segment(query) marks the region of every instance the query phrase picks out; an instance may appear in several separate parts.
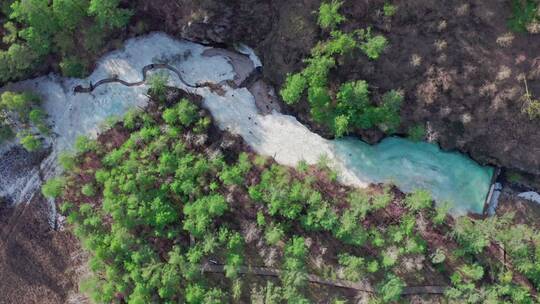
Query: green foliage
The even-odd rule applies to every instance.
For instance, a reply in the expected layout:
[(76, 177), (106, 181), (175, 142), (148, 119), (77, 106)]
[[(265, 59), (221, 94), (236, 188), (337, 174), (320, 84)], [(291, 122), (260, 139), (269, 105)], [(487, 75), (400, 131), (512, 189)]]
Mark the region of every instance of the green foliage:
[(378, 286), (378, 290), (384, 302), (388, 302), (395, 301), (399, 299), (402, 291), (405, 286), (404, 282), (400, 278), (396, 276), (391, 274), (392, 275), (388, 275), (384, 283)]
[(82, 187), (81, 192), (84, 195), (88, 197), (92, 197), (96, 195), (96, 190), (93, 184), (89, 183), (90, 184), (86, 184)]
[(345, 279), (351, 281), (355, 282), (359, 281), (363, 278), (363, 274), (365, 271), (365, 260), (361, 257), (353, 256), (349, 254), (345, 253), (345, 254), (338, 254), (339, 262), (340, 266), (344, 267), (344, 275)]
[(8, 124), (2, 124), (4, 123), (0, 122), (0, 144), (4, 141), (11, 139), (15, 134), (14, 133), (10, 126), (6, 125)]
[(197, 113), (198, 111), (197, 106), (190, 102), (186, 99), (182, 99), (178, 104), (176, 108), (177, 108), (178, 119), (180, 123), (184, 126), (188, 127), (192, 125), (199, 118)]
[(229, 186), (232, 185), (239, 185), (244, 182), (244, 178), (251, 168), (251, 163), (247, 154), (248, 153), (241, 153), (238, 158), (237, 164), (233, 166), (225, 166), (223, 170), (220, 173), (220, 178), (224, 184)]
[[(49, 61), (48, 57), (54, 56), (60, 59), (59, 65), (64, 75), (72, 77), (82, 77), (86, 70), (86, 62), (79, 61), (81, 53), (98, 53), (105, 37), (111, 34), (111, 28), (118, 28), (126, 25), (131, 15), (130, 11), (119, 7), (121, 1), (117, 0), (57, 0), (53, 1), (31, 0), (16, 0), (12, 1), (5, 1), (3, 8), (7, 17), (3, 25), (7, 33), (2, 40), (6, 45), (6, 50), (0, 50), (0, 82), (21, 78), (44, 66), (42, 62)], [(92, 34), (100, 34), (98, 39)], [(95, 40), (101, 40), (97, 44)]]
[(274, 285), (273, 281), (267, 281), (265, 286), (252, 292), (251, 297), (251, 303), (268, 304), (278, 304), (282, 303), (282, 288)]
[(432, 203), (432, 197), (430, 192), (426, 190), (419, 189), (415, 189), (412, 193), (408, 194), (405, 200), (405, 203), (409, 209), (416, 212), (417, 211), (431, 207)]
[(24, 123), (28, 123), (30, 119), (30, 115), (31, 111), (35, 109), (35, 106), (39, 105), (40, 100), (35, 94), (28, 92), (23, 92), (19, 93), (15, 92), (7, 91), (0, 95), (0, 112), (3, 112), (6, 116), (11, 113), (15, 114), (20, 122)]
[(280, 94), (285, 102), (288, 104), (293, 104), (298, 102), (302, 95), (307, 83), (305, 78), (300, 72), (295, 74), (288, 74), (286, 80), (284, 87), (281, 89)]
[(280, 241), (282, 240), (284, 236), (284, 232), (282, 228), (279, 226), (273, 226), (271, 227), (265, 231), (265, 239), (267, 243), (271, 245), (275, 245)]
[(390, 3), (386, 2), (383, 7), (383, 10), (384, 16), (389, 17), (391, 17), (395, 15), (397, 11), (397, 7), (394, 5)]
[(465, 265), (461, 266), (458, 270), (460, 273), (462, 278), (473, 281), (477, 281), (481, 279), (483, 277), (484, 273), (483, 267), (479, 265), (475, 264), (473, 265)]
[(88, 9), (88, 13), (96, 17), (96, 21), (101, 27), (118, 28), (124, 27), (128, 22), (133, 12), (127, 9), (123, 9), (119, 8), (120, 0), (91, 0)]
[(58, 158), (58, 162), (62, 167), (63, 169), (67, 171), (71, 171), (75, 168), (77, 163), (76, 162), (75, 157), (71, 154), (67, 152), (63, 152), (59, 154)]
[(421, 124), (416, 124), (418, 125), (413, 126), (408, 129), (408, 138), (413, 141), (418, 142), (422, 141), (424, 140), (426, 135), (426, 131), (425, 127)]
[(61, 178), (52, 178), (54, 179), (50, 179), (42, 185), (42, 189), (41, 190), (43, 195), (48, 198), (55, 198), (61, 195), (64, 187), (65, 181)]
[(170, 75), (165, 72), (159, 72), (150, 76), (148, 80), (149, 88), (150, 86), (149, 90), (154, 96), (158, 98), (158, 100), (163, 101), (165, 97), (166, 90), (167, 84), (169, 80), (169, 76)]
[(310, 114), (313, 120), (326, 126), (332, 130), (337, 138), (345, 135), (355, 128), (367, 129), (376, 127), (388, 133), (395, 132), (400, 123), (399, 110), (404, 96), (396, 91), (390, 91), (383, 95), (381, 104), (377, 106), (370, 101), (370, 94), (367, 82), (361, 80), (351, 81), (341, 84), (337, 92), (330, 90), (328, 80), (331, 70), (341, 62), (336, 57), (350, 56), (358, 49), (362, 50), (372, 59), (378, 58), (387, 45), (386, 39), (382, 36), (373, 36), (370, 29), (347, 33), (333, 29), (345, 19), (338, 13), (341, 2), (335, 1), (321, 4), (319, 16), (319, 23), (321, 27), (331, 30), (329, 39), (318, 43), (311, 51), (311, 57), (305, 59), (306, 66), (302, 71), (292, 74), (288, 74), (284, 85), (280, 91), (281, 96), (287, 104), (296, 104), (307, 89), (307, 98), (310, 108)]
[(456, 221), (454, 226), (453, 235), (462, 247), (461, 249), (464, 253), (477, 254), (481, 253), (485, 247), (489, 245), (490, 241), (494, 237), (496, 232), (501, 230), (505, 226), (507, 225), (511, 218), (507, 217), (493, 217), (482, 220), (474, 220), (468, 217), (459, 217)]
[(88, 0), (53, 0), (52, 3), (52, 9), (56, 19), (59, 25), (71, 31), (74, 31), (87, 14), (86, 9), (87, 11)]
[(63, 75), (67, 77), (71, 77), (80, 78), (84, 77), (85, 74), (86, 76), (86, 66), (82, 61), (82, 60), (76, 57), (65, 57), (67, 58), (63, 58), (59, 65)]
[(358, 43), (354, 35), (355, 34), (345, 33), (337, 30), (330, 33), (330, 39), (326, 41), (318, 43), (311, 51), (313, 57), (327, 56), (342, 55), (351, 55), (355, 50), (358, 46)]
[(516, 172), (511, 172), (507, 174), (508, 181), (510, 181), (512, 183), (519, 183), (523, 182), (524, 178), (520, 173)]
[(35, 135), (24, 131), (17, 134), (19, 138), (21, 144), (27, 151), (32, 152), (39, 150), (42, 146), (42, 143), (40, 139)]
[(193, 235), (197, 237), (202, 237), (209, 227), (214, 217), (220, 217), (228, 209), (228, 205), (223, 196), (216, 194), (215, 195), (207, 196), (201, 198), (192, 203), (185, 205), (184, 210), (184, 214), (186, 218), (184, 222), (184, 229), (188, 231)]
[(91, 151), (95, 151), (98, 147), (98, 145), (96, 141), (92, 140), (85, 136), (81, 135), (82, 136), (78, 136), (75, 142), (75, 149), (80, 153), (85, 153)]
[(511, 0), (512, 10), (512, 16), (508, 21), (508, 25), (511, 30), (517, 32), (526, 32), (528, 25), (537, 19), (538, 2), (534, 0)]
[(536, 119), (540, 118), (540, 100), (531, 100), (526, 106), (524, 109), (524, 112), (528, 115), (530, 120)]
[(387, 39), (381, 35), (377, 35), (373, 36), (371, 32), (371, 27), (366, 30), (362, 30), (364, 29), (358, 31), (358, 35), (360, 36), (363, 41), (360, 45), (360, 48), (365, 54), (369, 59), (375, 60), (379, 58), (381, 54), (386, 48), (388, 44)]
[(305, 245), (305, 241), (303, 237), (294, 236), (287, 244), (285, 248), (283, 270), (280, 276), (284, 290), (284, 297), (287, 301), (287, 303), (309, 303), (301, 293), (300, 290), (307, 284), (306, 271), (306, 264), (307, 249)]
[(5, 44), (11, 44), (15, 42), (16, 42), (18, 35), (18, 31), (14, 23), (9, 21), (3, 25), (4, 29), (6, 32), (2, 40)]
[[(540, 273), (535, 266), (539, 253), (540, 238), (535, 231), (523, 225), (504, 230), (510, 222), (507, 218), (473, 220), (467, 217), (458, 217), (452, 236), (461, 247), (454, 252), (435, 249), (421, 237), (422, 226), (417, 227), (417, 217), (419, 225), (437, 223), (440, 216), (432, 207), (430, 195), (418, 190), (403, 200), (395, 196), (388, 185), (382, 193), (374, 195), (372, 190), (353, 190), (339, 185), (328, 179), (328, 158), (322, 158), (318, 168), (301, 165), (302, 171), (255, 158), (255, 165), (251, 165), (252, 154), (226, 152), (223, 156), (207, 156), (213, 144), (189, 145), (186, 134), (192, 134), (206, 116), (194, 104), (187, 102), (173, 106), (162, 115), (166, 124), (155, 114), (137, 114), (123, 122), (130, 124), (131, 135), (123, 144), (98, 148), (96, 142), (86, 139), (80, 140), (81, 151), (94, 151), (89, 155), (69, 156), (68, 167), (75, 158), (83, 162), (78, 170), (67, 172), (65, 204), (60, 208), (84, 248), (90, 252), (89, 267), (94, 276), (80, 286), (94, 301), (108, 303), (119, 301), (133, 303), (213, 303), (242, 301), (245, 297), (246, 283), (240, 273), (240, 268), (253, 266), (253, 247), (258, 241), (252, 237), (262, 237), (278, 254), (279, 286), (267, 281), (266, 285), (255, 284), (251, 299), (271, 303), (309, 303), (311, 284), (307, 284), (308, 273), (332, 279), (339, 275), (348, 280), (357, 281), (365, 279), (372, 281), (381, 300), (388, 302), (398, 300), (405, 284), (395, 273), (409, 277), (419, 271), (407, 272), (406, 267), (409, 259), (423, 258), (441, 270), (455, 271), (448, 297), (460, 303), (473, 299), (477, 290), (485, 291), (476, 303), (488, 298), (494, 303), (503, 301), (519, 303), (530, 298), (529, 293), (513, 283), (511, 275), (498, 275), (495, 265), (473, 264), (477, 257), (491, 240), (503, 244), (517, 271), (522, 272), (537, 286), (540, 282)], [(362, 83), (351, 83), (345, 95), (357, 100), (365, 99), (367, 87)], [(41, 191), (49, 197), (59, 196), (64, 186), (63, 180), (46, 182)], [(224, 276), (208, 275), (200, 268), (213, 259), (224, 264)], [(329, 245), (334, 247), (323, 255), (323, 267), (308, 262), (320, 254), (319, 249)], [(340, 267), (338, 273), (324, 263), (338, 260)], [(450, 221), (436, 229), (446, 231)], [(394, 210), (404, 211), (399, 217)]]
[(339, 11), (342, 5), (342, 2), (337, 0), (333, 0), (330, 2), (326, 2), (322, 3), (319, 9), (318, 19), (318, 23), (321, 28), (331, 30), (338, 26), (338, 25), (346, 20), (345, 17), (340, 14)]
[(440, 249), (439, 248), (432, 254), (431, 259), (432, 263), (434, 264), (438, 264), (442, 263), (446, 260), (446, 256), (444, 252)]

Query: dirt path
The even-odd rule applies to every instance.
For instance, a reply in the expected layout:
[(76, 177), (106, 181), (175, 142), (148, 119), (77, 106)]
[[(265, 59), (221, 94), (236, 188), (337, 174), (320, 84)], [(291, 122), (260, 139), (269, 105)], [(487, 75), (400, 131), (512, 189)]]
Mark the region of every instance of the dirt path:
[[(363, 292), (372, 293), (376, 293), (376, 290), (371, 287), (370, 284), (361, 282), (353, 282), (339, 279), (333, 280), (326, 279), (312, 274), (307, 274), (307, 281), (318, 284), (343, 288), (352, 289)], [(401, 294), (404, 295), (427, 294), (443, 294), (447, 288), (446, 286), (414, 286), (410, 287), (404, 287)], [(240, 266), (238, 272), (242, 274), (254, 274), (260, 276), (266, 276), (279, 277), (281, 270), (277, 269), (262, 267), (256, 267)], [(200, 267), (203, 272), (216, 273), (224, 273), (225, 271), (223, 265), (212, 265), (208, 264)]]

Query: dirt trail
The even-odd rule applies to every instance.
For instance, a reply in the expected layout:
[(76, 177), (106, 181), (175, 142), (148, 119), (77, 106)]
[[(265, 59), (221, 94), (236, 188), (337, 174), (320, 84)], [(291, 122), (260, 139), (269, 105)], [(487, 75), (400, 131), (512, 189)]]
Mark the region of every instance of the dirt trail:
[[(307, 274), (307, 280), (312, 283), (337, 287), (342, 288), (352, 289), (363, 292), (372, 293), (377, 293), (369, 283), (359, 282), (354, 282), (337, 279), (332, 280), (323, 278), (312, 274)], [(447, 286), (415, 286), (411, 287), (404, 287), (401, 293), (403, 295), (430, 294), (443, 294), (447, 288)], [(268, 276), (279, 277), (281, 270), (272, 268), (262, 267), (256, 267), (240, 266), (238, 270), (239, 274), (254, 274), (260, 276)], [(201, 267), (202, 272), (217, 273), (225, 273), (224, 265), (214, 265), (208, 264)]]

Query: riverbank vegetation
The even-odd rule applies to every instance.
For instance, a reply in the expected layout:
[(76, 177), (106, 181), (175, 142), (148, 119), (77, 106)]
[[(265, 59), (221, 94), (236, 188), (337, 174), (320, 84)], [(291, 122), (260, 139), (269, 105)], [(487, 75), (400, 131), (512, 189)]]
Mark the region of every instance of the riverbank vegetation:
[[(381, 35), (373, 35), (371, 28), (361, 29), (350, 32), (339, 31), (339, 25), (347, 20), (339, 13), (342, 3), (335, 0), (331, 2), (325, 2), (320, 5), (318, 17), (318, 24), (328, 37), (327, 40), (319, 42), (311, 51), (311, 56), (305, 60), (306, 66), (302, 71), (288, 75), (284, 85), (280, 92), (283, 99), (287, 104), (292, 105), (298, 103), (306, 91), (312, 119), (316, 122), (324, 125), (332, 130), (335, 136), (340, 137), (355, 129), (363, 129), (378, 128), (387, 133), (394, 133), (401, 122), (399, 112), (403, 97), (402, 93), (394, 90), (384, 93), (378, 102), (373, 102), (368, 83), (363, 80), (353, 80), (336, 85), (330, 84), (329, 79), (332, 69), (338, 69), (343, 56), (359, 56), (359, 51), (372, 60), (377, 60), (388, 45), (387, 39)], [(395, 8), (385, 6), (388, 14), (394, 13)]]
[(517, 32), (527, 32), (536, 33), (540, 32), (540, 26), (538, 12), (538, 8), (539, 4), (537, 0), (510, 0), (512, 11), (511, 17), (508, 21), (508, 25), (511, 30)]
[[(194, 97), (183, 95), (171, 100), (156, 99), (145, 112), (132, 112), (95, 140), (82, 137), (77, 142), (78, 153), (74, 156), (64, 155), (66, 174), (47, 183), (42, 190), (45, 195), (57, 198), (69, 226), (90, 253), (89, 267), (94, 275), (80, 285), (96, 303), (126, 302), (131, 303), (220, 303), (260, 301), (264, 303), (310, 303), (322, 299), (336, 303), (346, 303), (354, 298), (349, 289), (333, 287), (327, 289), (313, 282), (314, 278), (329, 280), (347, 280), (368, 291), (365, 295), (374, 303), (386, 303), (402, 299), (410, 286), (436, 286), (447, 290), (441, 296), (455, 302), (482, 303), (489, 301), (515, 303), (531, 303), (531, 293), (537, 286), (535, 244), (515, 246), (507, 252), (520, 268), (502, 264), (491, 248), (497, 244), (508, 248), (515, 240), (501, 231), (520, 232), (520, 226), (510, 224), (509, 218), (480, 220), (463, 217), (454, 222), (446, 213), (446, 207), (435, 208), (428, 192), (419, 189), (406, 196), (393, 187), (380, 185), (361, 190), (342, 186), (336, 181), (336, 175), (323, 158), (318, 165), (299, 164), (297, 168), (281, 166), (269, 158), (254, 154), (240, 139), (217, 130), (207, 112), (199, 108)], [(516, 240), (535, 240), (531, 229)], [(270, 269), (274, 269), (274, 276), (258, 276)]]
[(57, 0), (53, 1), (31, 0), (8, 0), (1, 3), (0, 10), (0, 31), (3, 35), (0, 45), (0, 83), (25, 77), (33, 73), (49, 61), (58, 62), (58, 66), (64, 76), (75, 77), (82, 77), (86, 72), (86, 68), (91, 64), (90, 60), (101, 50), (106, 40), (115, 30), (126, 26), (132, 13), (129, 9), (123, 8), (119, 0)]
[(45, 119), (46, 115), (44, 111), (39, 108), (40, 101), (39, 97), (29, 92), (23, 92), (19, 93), (7, 91), (0, 95), (0, 144), (4, 141), (11, 139), (16, 136), (25, 149), (31, 152), (41, 148), (41, 137), (49, 135), (50, 131)]

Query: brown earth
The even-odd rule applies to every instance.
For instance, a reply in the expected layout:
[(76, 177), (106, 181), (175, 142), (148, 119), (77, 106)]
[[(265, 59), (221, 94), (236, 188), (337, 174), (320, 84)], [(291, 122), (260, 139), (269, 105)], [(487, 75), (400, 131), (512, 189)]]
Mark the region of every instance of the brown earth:
[[(510, 1), (500, 0), (445, 1), (444, 6), (438, 0), (411, 0), (391, 1), (398, 6), (397, 14), (390, 18), (382, 16), (383, 0), (346, 1), (342, 10), (347, 17), (346, 30), (372, 26), (375, 32), (384, 34), (389, 40), (390, 46), (379, 60), (374, 62), (361, 55), (346, 60), (343, 68), (330, 77), (337, 80), (366, 79), (375, 94), (392, 89), (402, 89), (406, 97), (402, 112), (403, 124), (399, 131), (403, 135), (409, 127), (419, 123), (426, 124), (430, 137), (446, 149), (458, 149), (469, 154), (477, 161), (520, 170), (526, 172), (540, 174), (540, 120), (531, 121), (522, 111), (524, 84), (520, 77), (526, 75), (533, 95), (540, 95), (540, 59), (537, 55), (540, 47), (540, 36), (511, 33), (505, 22), (510, 16)], [(265, 66), (264, 75), (273, 84), (280, 88), (287, 73), (297, 71), (303, 67), (302, 60), (318, 40), (325, 37), (316, 24), (316, 12), (321, 0), (287, 1), (283, 0), (199, 1), (141, 1), (138, 18), (147, 22), (152, 29), (164, 30), (179, 37), (215, 43), (245, 42), (255, 48)], [(304, 122), (308, 121), (304, 105), (289, 110)], [(383, 134), (371, 131), (358, 133), (371, 142), (379, 140)], [(318, 132), (327, 133), (311, 124)]]
[(53, 230), (48, 222), (48, 215), (49, 211), (45, 202), (41, 199), (34, 199), (26, 207), (23, 203), (14, 208), (0, 208), (0, 304), (8, 304), (21, 303), (28, 304), (37, 303), (41, 304), (58, 303), (84, 303), (84, 298), (76, 294), (82, 260), (77, 239), (69, 232)]

